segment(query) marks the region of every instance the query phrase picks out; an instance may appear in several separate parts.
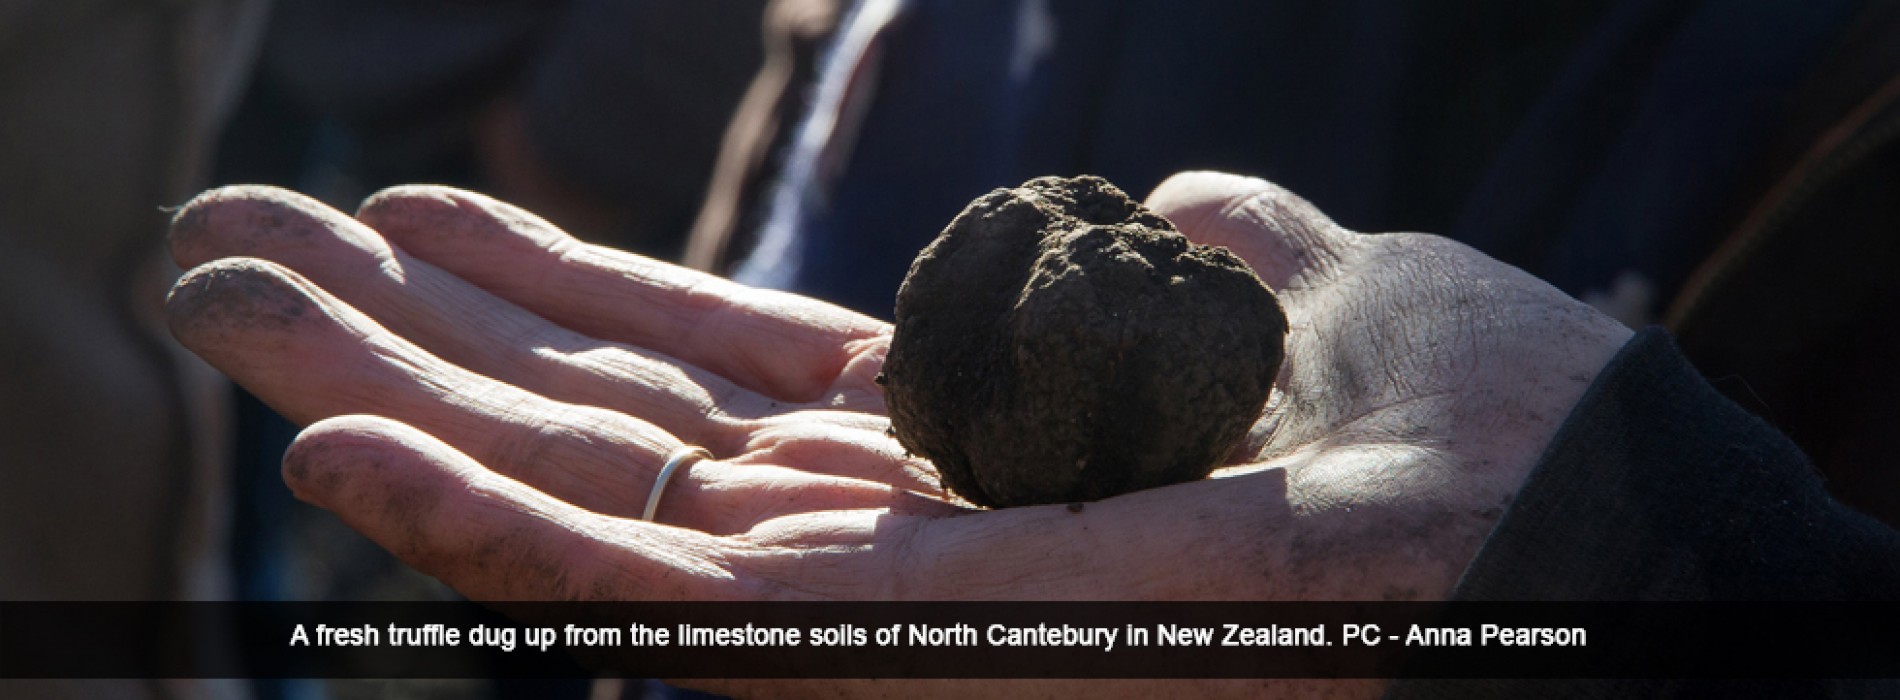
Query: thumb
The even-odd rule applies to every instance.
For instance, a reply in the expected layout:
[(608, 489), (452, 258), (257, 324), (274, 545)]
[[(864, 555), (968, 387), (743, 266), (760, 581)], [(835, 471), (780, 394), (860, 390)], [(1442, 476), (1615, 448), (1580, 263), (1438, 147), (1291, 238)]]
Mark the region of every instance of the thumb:
[(1226, 247), (1243, 258), (1268, 285), (1276, 290), (1306, 286), (1326, 275), (1338, 264), (1342, 252), (1353, 244), (1357, 235), (1340, 227), (1310, 203), (1287, 190), (1266, 180), (1215, 172), (1195, 171), (1176, 174), (1159, 185), (1147, 199), (1147, 206), (1175, 223), (1186, 236), (1197, 243)]

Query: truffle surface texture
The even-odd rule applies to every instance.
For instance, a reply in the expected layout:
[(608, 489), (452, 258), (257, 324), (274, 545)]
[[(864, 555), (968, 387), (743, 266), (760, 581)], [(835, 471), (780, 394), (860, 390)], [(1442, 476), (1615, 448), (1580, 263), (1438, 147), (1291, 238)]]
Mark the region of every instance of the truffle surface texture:
[(1097, 176), (1037, 178), (1017, 188), (996, 190), (972, 202), (913, 262), (895, 303), (895, 330), (882, 375), (893, 431), (906, 450), (934, 462), (947, 488), (976, 505), (998, 507), (1097, 500), (1128, 492), (1203, 478), (1226, 460), (1260, 416), (1282, 362), (1287, 321), (1273, 293), (1240, 258), (1224, 248), (1191, 243), (1171, 224)]

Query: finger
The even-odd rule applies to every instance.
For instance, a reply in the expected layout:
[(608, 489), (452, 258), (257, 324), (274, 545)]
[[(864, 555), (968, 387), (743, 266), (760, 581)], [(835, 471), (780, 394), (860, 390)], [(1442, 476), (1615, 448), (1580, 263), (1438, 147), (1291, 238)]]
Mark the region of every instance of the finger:
[(1148, 197), (1147, 205), (1170, 220), (1194, 242), (1226, 247), (1242, 257), (1268, 285), (1277, 291), (1310, 285), (1327, 276), (1338, 265), (1344, 252), (1355, 244), (1356, 236), (1338, 226), (1311, 204), (1279, 186), (1264, 180), (1211, 172), (1186, 172), (1169, 177)]
[(586, 334), (655, 350), (725, 376), (739, 385), (785, 402), (811, 402), (825, 398), (836, 387), (852, 391), (850, 399), (882, 401), (871, 380), (881, 365), (889, 327), (873, 319), (804, 297), (746, 287), (711, 275), (581, 242), (532, 214), (481, 195), (445, 187), (411, 186), (385, 190), (366, 201), (357, 216), (403, 249), (553, 321)]
[(388, 245), (382, 237), (359, 222), (305, 196), (277, 188), (240, 186), (208, 191), (188, 203), (174, 219), (169, 240), (176, 263), (187, 269), (223, 257), (253, 257), (283, 264), (376, 320), (379, 324), (441, 358), (478, 373), (563, 401), (609, 408), (649, 420), (686, 441), (729, 455), (744, 436), (744, 419), (768, 410), (768, 401), (709, 372), (628, 346), (597, 341), (556, 325)]
[[(381, 328), (373, 321), (282, 266), (255, 259), (225, 259), (194, 268), (176, 285), (168, 302), (174, 336), (294, 422), (309, 423), (339, 415), (376, 412), (414, 425), (499, 471), (578, 506), (603, 514), (639, 514), (665, 457), (682, 446), (679, 440), (650, 424), (609, 410), (554, 401), (447, 363)], [(766, 465), (737, 466), (702, 460), (671, 479), (657, 519), (716, 533), (744, 531), (763, 519), (812, 510), (876, 506), (894, 498), (890, 485)]]
[(929, 462), (909, 453), (889, 433), (890, 423), (887, 417), (858, 413), (816, 410), (806, 410), (774, 416), (759, 421), (759, 427), (750, 434), (741, 454), (733, 462), (793, 465), (808, 465), (809, 470), (888, 484), (899, 489), (946, 498), (939, 474)]
[(372, 416), (344, 416), (318, 422), (302, 432), (285, 455), (282, 475), (299, 498), (329, 510), (416, 569), (437, 577), (465, 595), (480, 600), (695, 600), (751, 597), (721, 564), (720, 541), (703, 533), (608, 518), (581, 509), (488, 470), (462, 452), (408, 425)]

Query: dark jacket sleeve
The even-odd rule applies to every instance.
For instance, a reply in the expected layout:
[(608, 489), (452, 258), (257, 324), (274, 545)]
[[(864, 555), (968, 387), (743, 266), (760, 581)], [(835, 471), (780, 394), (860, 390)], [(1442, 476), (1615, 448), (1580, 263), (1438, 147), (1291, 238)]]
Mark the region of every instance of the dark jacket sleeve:
[[(1652, 328), (1640, 333), (1611, 361), (1569, 417), (1452, 594), (1455, 600), (1656, 601), (1892, 600), (1900, 597), (1900, 533), (1833, 500), (1807, 459), (1789, 440), (1715, 391), (1683, 357), (1667, 334)], [(1388, 697), (1473, 697), (1670, 695), (1716, 689), (1674, 681), (1399, 681)], [(1783, 691), (1832, 695), (1865, 691), (1854, 683), (1819, 682)]]
[(1611, 362), (1572, 413), (1455, 590), (1460, 600), (1890, 600), (1900, 597), (1900, 533), (1831, 499), (1818, 474), (1791, 441), (1711, 388), (1681, 355), (1667, 334), (1655, 328), (1639, 333)]

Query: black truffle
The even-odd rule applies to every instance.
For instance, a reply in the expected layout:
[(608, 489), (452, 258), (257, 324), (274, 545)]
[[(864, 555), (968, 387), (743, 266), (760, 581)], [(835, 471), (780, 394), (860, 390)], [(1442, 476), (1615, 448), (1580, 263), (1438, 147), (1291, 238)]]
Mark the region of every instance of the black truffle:
[(894, 432), (904, 448), (935, 463), (947, 488), (978, 506), (997, 507), (1093, 500), (1204, 477), (1228, 457), (1258, 419), (1283, 359), (1286, 319), (1271, 291), (1240, 258), (1224, 248), (1192, 244), (1169, 223), (1099, 177), (1040, 177), (1014, 189), (998, 189), (972, 202), (913, 262), (896, 301), (896, 327), (882, 377)]

